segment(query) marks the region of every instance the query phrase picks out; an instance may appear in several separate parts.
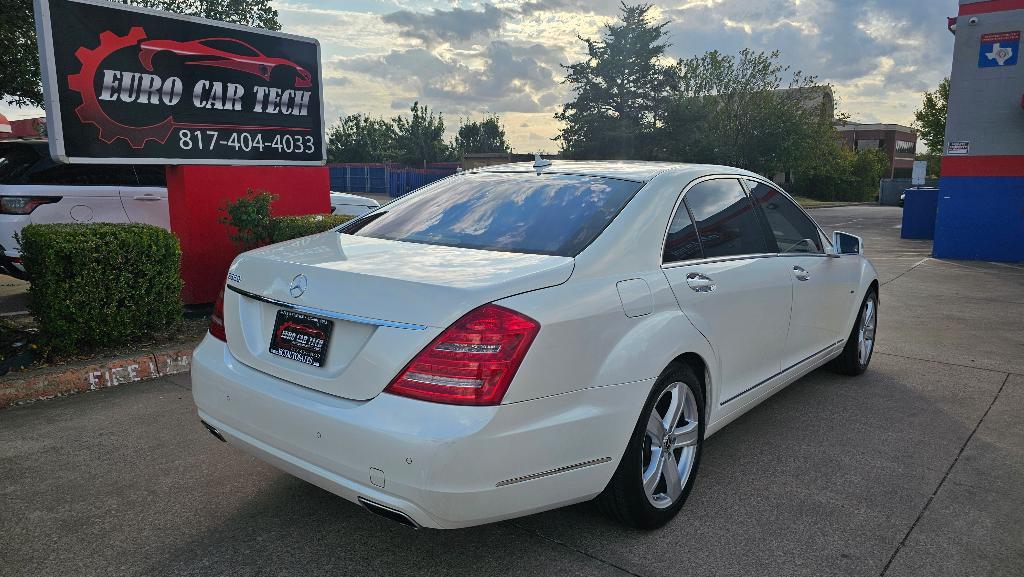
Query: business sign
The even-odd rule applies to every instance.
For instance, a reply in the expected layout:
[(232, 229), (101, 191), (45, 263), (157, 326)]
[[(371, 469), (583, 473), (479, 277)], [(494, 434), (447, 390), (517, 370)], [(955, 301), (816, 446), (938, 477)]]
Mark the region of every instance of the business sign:
[(1019, 57), (1021, 35), (1019, 31), (982, 34), (980, 41), (981, 45), (979, 55), (979, 68), (1013, 66), (1017, 64)]
[(947, 150), (947, 155), (969, 155), (970, 141), (952, 141), (948, 143)]
[(61, 162), (157, 164), (324, 164), (325, 157), (319, 44), (313, 39), (95, 0), (35, 0), (51, 156)]

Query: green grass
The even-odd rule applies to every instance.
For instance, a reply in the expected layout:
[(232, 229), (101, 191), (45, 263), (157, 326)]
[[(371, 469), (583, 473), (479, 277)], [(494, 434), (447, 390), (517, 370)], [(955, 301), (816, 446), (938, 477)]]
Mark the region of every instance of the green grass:
[(842, 206), (856, 204), (861, 204), (861, 202), (831, 201), (826, 201), (804, 197), (794, 196), (794, 198), (804, 209), (814, 208), (829, 207)]

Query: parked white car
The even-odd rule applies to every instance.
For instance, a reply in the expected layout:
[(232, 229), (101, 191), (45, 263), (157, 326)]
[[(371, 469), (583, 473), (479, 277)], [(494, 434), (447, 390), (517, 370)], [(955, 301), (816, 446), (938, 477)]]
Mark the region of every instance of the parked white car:
[(12, 274), (19, 276), (24, 273), (19, 246), (14, 237), (27, 223), (111, 222), (115, 223), (142, 222), (170, 228), (163, 166), (57, 164), (50, 159), (45, 139), (0, 142), (0, 245), (3, 251), (2, 266)]
[(330, 202), (332, 209), (332, 214), (341, 215), (360, 216), (370, 211), (380, 207), (379, 201), (350, 193), (330, 191)]
[(623, 523), (648, 528), (666, 523), (680, 510), (695, 480), (705, 439), (792, 381), (826, 363), (847, 376), (864, 372), (872, 357), (878, 306), (878, 281), (858, 237), (838, 232), (830, 239), (778, 186), (752, 173), (725, 167), (632, 162), (576, 163), (555, 161), (551, 166), (507, 165), (468, 172), (433, 183), (333, 231), (248, 252), (235, 259), (208, 334), (194, 353), (191, 384), (200, 419), (215, 436), (378, 514), (418, 527), (455, 528), (497, 521), (599, 497), (602, 508)]
[[(50, 159), (46, 141), (37, 139), (0, 142), (0, 245), (3, 255), (0, 259), (0, 267), (17, 276), (24, 274), (19, 246), (14, 237), (25, 225), (33, 223), (113, 222), (134, 222), (150, 224), (170, 229), (164, 166), (153, 165), (64, 165), (55, 163)], [(380, 206), (377, 201), (352, 194), (331, 192), (332, 213), (358, 216)]]

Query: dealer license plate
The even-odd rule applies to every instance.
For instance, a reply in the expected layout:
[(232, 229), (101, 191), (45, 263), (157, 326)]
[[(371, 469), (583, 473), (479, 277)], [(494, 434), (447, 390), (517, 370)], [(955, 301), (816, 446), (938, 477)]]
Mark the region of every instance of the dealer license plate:
[(322, 367), (324, 363), (333, 325), (333, 321), (289, 310), (283, 309), (278, 311), (270, 344), (269, 352), (295, 361), (316, 367)]

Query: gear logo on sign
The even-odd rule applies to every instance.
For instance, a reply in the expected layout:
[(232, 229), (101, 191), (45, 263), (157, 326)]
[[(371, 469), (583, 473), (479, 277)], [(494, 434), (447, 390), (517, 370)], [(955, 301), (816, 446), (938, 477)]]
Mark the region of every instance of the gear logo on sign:
[(176, 125), (172, 116), (156, 124), (144, 127), (134, 127), (126, 126), (113, 120), (103, 111), (96, 94), (93, 80), (103, 60), (118, 50), (135, 45), (147, 35), (141, 27), (133, 27), (126, 36), (121, 37), (108, 30), (100, 34), (100, 45), (95, 49), (79, 48), (74, 55), (82, 65), (80, 72), (67, 77), (69, 88), (82, 96), (83, 103), (76, 108), (76, 112), (81, 122), (95, 125), (99, 130), (99, 138), (109, 144), (120, 138), (125, 140), (135, 149), (141, 148), (151, 139), (164, 144)]
[(1021, 31), (988, 34), (982, 35), (978, 67), (985, 68), (1012, 66), (1017, 64), (1019, 56)]

